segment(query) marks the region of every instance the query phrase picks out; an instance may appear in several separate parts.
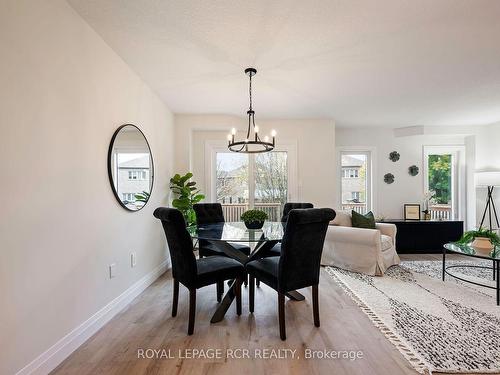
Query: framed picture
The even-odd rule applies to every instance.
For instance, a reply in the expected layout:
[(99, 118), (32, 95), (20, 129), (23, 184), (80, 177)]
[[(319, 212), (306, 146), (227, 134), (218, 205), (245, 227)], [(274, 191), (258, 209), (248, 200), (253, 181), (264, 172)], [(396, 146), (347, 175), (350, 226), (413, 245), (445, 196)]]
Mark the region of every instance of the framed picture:
[(421, 208), (420, 204), (405, 204), (404, 207), (404, 220), (420, 220), (420, 216)]

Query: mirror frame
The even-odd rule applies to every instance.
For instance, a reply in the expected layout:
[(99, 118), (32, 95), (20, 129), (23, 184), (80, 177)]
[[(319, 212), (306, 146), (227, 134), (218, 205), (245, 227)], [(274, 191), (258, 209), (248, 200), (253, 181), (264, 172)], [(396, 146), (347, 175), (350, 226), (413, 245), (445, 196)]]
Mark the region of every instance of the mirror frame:
[[(108, 151), (107, 164), (108, 176), (112, 189), (114, 195), (116, 199), (119, 203), (121, 207), (125, 208), (129, 212), (137, 212), (141, 210), (148, 204), (150, 199), (153, 192), (154, 184), (155, 171), (154, 166), (154, 160), (152, 151), (149, 143), (145, 135), (139, 127), (133, 124), (128, 123), (120, 126), (114, 132), (109, 145)], [(136, 210), (132, 210), (125, 205), (120, 198), (115, 188), (114, 183), (111, 166), (111, 159), (113, 150), (113, 146), (116, 138), (122, 129), (127, 126), (131, 126), (137, 129), (141, 134), (143, 136), (148, 148), (150, 155), (152, 171), (151, 176), (151, 180), (150, 197), (146, 203), (140, 208)]]

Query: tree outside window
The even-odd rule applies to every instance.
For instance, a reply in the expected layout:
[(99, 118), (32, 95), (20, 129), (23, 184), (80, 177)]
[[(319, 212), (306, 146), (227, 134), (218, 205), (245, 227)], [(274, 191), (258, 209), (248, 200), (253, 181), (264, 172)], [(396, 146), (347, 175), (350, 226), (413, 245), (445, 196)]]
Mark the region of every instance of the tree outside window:
[(429, 191), (434, 194), (434, 201), (438, 204), (451, 204), (452, 196), (452, 187), (451, 180), (452, 168), (451, 161), (452, 155), (448, 154), (441, 155), (428, 155), (428, 173)]

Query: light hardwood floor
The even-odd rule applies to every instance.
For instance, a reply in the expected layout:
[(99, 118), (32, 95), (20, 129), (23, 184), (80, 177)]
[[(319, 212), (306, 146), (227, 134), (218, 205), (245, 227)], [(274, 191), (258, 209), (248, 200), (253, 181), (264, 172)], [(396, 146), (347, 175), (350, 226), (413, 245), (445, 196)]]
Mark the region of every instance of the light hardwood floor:
[[(254, 315), (248, 312), (248, 288), (243, 288), (243, 314), (238, 318), (233, 304), (221, 323), (209, 324), (210, 317), (217, 305), (215, 285), (198, 290), (195, 331), (193, 336), (187, 336), (188, 292), (182, 285), (180, 289), (178, 314), (176, 318), (171, 318), (172, 279), (168, 271), (59, 366), (52, 374), (282, 374), (416, 374), (409, 364), (372, 324), (364, 314), (322, 269), (320, 285), (320, 308), (321, 328), (315, 328), (313, 324), (310, 287), (300, 291), (307, 297), (304, 302), (286, 301), (287, 340), (283, 342), (279, 338), (277, 315), (277, 294), (264, 285), (256, 289), (256, 302)], [(253, 355), (254, 349), (297, 349), (297, 359), (227, 359), (224, 354), (223, 359), (183, 359), (178, 357), (178, 351), (186, 348), (207, 349), (229, 349), (248, 348)], [(363, 358), (355, 360), (339, 359), (312, 360), (304, 358), (304, 352), (307, 348), (315, 350), (334, 350), (363, 351)], [(138, 349), (169, 349), (174, 359), (138, 359)], [(405, 260), (421, 259), (440, 260), (440, 255), (420, 256), (401, 256)]]

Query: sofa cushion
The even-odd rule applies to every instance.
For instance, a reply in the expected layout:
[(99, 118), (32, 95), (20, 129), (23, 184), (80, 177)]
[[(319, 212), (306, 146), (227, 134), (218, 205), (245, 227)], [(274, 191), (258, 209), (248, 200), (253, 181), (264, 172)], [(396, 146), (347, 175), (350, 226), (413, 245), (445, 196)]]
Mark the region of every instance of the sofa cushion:
[(375, 219), (373, 214), (371, 211), (363, 215), (353, 210), (352, 213), (352, 226), (355, 227), (369, 229), (375, 229)]
[(381, 234), (381, 250), (384, 251), (391, 249), (393, 246), (393, 242), (391, 237), (386, 235)]
[(336, 217), (330, 223), (330, 225), (341, 226), (348, 227), (352, 227), (352, 223), (351, 214), (347, 211), (340, 210), (336, 210)]

